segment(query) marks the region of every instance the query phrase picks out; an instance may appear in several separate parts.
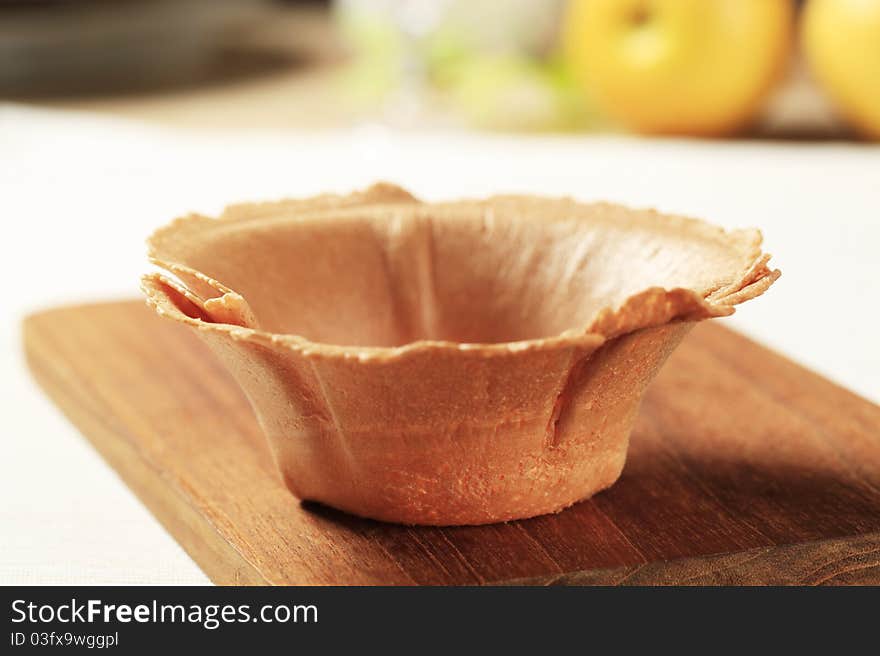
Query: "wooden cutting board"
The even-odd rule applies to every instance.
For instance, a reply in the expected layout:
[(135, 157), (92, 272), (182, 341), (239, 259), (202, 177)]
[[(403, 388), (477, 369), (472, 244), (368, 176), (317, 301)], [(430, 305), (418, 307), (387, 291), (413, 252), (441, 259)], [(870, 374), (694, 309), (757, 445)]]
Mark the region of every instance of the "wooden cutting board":
[(305, 584), (666, 583), (880, 583), (880, 408), (712, 321), (698, 326), (675, 353), (648, 392), (633, 435), (628, 462), (620, 481), (610, 489), (557, 515), (485, 527), (411, 528), (359, 519), (319, 505), (299, 502), (284, 489), (250, 408), (234, 382), (194, 334), (152, 314), (140, 301), (55, 309), (27, 318), (23, 329), (27, 356), (35, 378), (215, 583), (227, 584)]

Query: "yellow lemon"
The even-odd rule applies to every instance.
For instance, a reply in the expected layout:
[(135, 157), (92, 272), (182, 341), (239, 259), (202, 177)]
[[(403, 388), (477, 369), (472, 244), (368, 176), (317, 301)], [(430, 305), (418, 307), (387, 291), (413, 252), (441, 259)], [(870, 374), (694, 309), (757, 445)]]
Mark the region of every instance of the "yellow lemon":
[(869, 137), (880, 138), (880, 0), (808, 0), (801, 24), (802, 45), (809, 65), (817, 79), (844, 116)]
[(633, 130), (649, 133), (715, 135), (731, 133), (747, 124), (761, 108), (761, 103), (787, 65), (791, 50), (794, 10), (791, 0), (570, 0), (563, 28), (563, 47), (566, 57), (590, 96), (610, 118)]

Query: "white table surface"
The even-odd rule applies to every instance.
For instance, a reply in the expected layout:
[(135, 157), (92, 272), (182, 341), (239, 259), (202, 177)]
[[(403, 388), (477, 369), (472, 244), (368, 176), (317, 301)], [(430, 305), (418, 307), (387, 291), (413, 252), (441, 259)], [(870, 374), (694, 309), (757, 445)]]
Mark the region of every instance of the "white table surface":
[(784, 277), (764, 296), (745, 305), (727, 323), (876, 402), (880, 397), (880, 302), (880, 146), (630, 139), (618, 137), (493, 137), (462, 134), (391, 134), (376, 126), (323, 134), (274, 133), (182, 133), (84, 115), (40, 111), (0, 104), (0, 206), (3, 292), (0, 307), (0, 387), (3, 401), (3, 448), (0, 470), (0, 584), (199, 584), (207, 578), (29, 378), (20, 352), (20, 320), (24, 313), (57, 304), (137, 296), (137, 278), (146, 268), (143, 239), (156, 226), (188, 210), (215, 214), (228, 202), (351, 190), (381, 178), (398, 182), (427, 199), (482, 195), (498, 192), (530, 192), (612, 200), (703, 217), (727, 227), (758, 226)]

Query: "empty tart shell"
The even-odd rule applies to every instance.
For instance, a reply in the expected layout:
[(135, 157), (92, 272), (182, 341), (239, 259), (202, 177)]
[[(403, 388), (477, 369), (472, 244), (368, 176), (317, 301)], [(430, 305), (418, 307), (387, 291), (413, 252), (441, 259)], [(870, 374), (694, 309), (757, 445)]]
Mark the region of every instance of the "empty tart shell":
[(149, 304), (161, 315), (193, 328), (223, 362), (248, 396), (286, 484), (298, 498), (317, 501), (360, 516), (409, 524), (451, 525), (490, 523), (556, 512), (613, 484), (623, 469), (630, 434), (643, 392), (672, 350), (698, 320), (733, 314), (734, 306), (763, 293), (780, 274), (769, 269), (758, 230), (724, 231), (700, 221), (608, 204), (582, 204), (572, 200), (518, 196), (424, 204), (399, 187), (381, 184), (351, 195), (231, 206), (217, 219), (192, 214), (156, 231), (149, 240), (150, 259), (170, 274), (148, 274), (142, 282)]

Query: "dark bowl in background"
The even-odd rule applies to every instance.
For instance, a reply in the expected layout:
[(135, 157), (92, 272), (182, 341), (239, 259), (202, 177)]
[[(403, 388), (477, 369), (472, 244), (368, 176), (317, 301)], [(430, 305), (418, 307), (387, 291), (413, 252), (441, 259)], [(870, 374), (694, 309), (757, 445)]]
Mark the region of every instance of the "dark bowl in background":
[(51, 96), (138, 90), (181, 84), (208, 77), (218, 50), (236, 33), (253, 29), (271, 20), (276, 4), (265, 0), (0, 0), (0, 97)]

